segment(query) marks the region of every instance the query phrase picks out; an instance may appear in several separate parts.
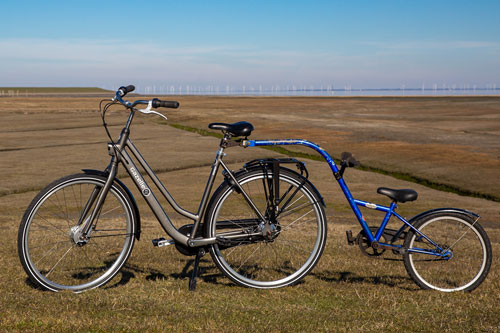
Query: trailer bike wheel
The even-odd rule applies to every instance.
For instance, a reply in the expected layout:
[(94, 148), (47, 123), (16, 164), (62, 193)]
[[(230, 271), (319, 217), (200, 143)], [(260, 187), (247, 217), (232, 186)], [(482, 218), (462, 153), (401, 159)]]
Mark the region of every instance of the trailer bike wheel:
[[(479, 223), (466, 214), (439, 212), (424, 217), (414, 222), (414, 227), (438, 245), (433, 245), (421, 235), (413, 230), (409, 231), (405, 238), (404, 246), (407, 250), (403, 257), (406, 270), (417, 285), (424, 289), (432, 289), (446, 292), (461, 291), (471, 291), (478, 287), (485, 279), (490, 269), (492, 258), (491, 244), (486, 233)], [(433, 255), (419, 252), (419, 250), (434, 251)]]

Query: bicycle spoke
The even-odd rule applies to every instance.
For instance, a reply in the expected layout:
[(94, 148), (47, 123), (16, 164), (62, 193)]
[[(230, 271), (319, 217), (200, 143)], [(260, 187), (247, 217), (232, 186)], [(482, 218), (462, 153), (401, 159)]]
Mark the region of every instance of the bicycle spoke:
[[(292, 222), (286, 225), (286, 227), (281, 231), (286, 231), (286, 230), (290, 229), (291, 226), (296, 223), (296, 222), (312, 212), (313, 212), (312, 208), (311, 210), (304, 214), (303, 215)], [(306, 221), (299, 224), (299, 225), (303, 223), (307, 222), (309, 221)]]
[(116, 210), (121, 208), (122, 207), (118, 206), (117, 207), (110, 209), (104, 213), (101, 213), (100, 216), (104, 216)]
[(261, 243), (259, 243), (255, 250), (244, 260), (246, 261), (243, 261), (237, 269), (240, 270), (244, 263), (245, 263), (257, 252), (261, 245)]
[(292, 209), (285, 211), (285, 213), (280, 214), (279, 217), (282, 218), (292, 214), (293, 213), (304, 208), (315, 205), (318, 202), (305, 202), (297, 206)]
[(73, 249), (74, 245), (72, 245), (61, 257), (56, 263), (49, 271), (46, 275), (45, 273), (45, 277), (48, 277), (53, 271), (56, 267), (67, 254)]
[[(74, 221), (71, 221), (70, 216), (69, 218), (68, 205), (66, 199), (66, 192), (65, 194), (66, 190), (64, 188), (62, 191), (64, 199), (64, 205), (66, 213), (66, 216), (68, 221), (72, 222)], [(73, 223), (74, 226), (77, 223)]]
[(284, 243), (288, 244), (288, 246), (281, 245), (287, 249), (289, 253), (299, 253), (307, 255), (310, 254), (311, 250), (310, 248), (305, 248), (300, 245), (304, 245), (304, 243), (299, 241), (295, 241), (287, 239), (282, 239), (281, 242)]
[(453, 244), (449, 246), (446, 250), (447, 251), (453, 248), (459, 241), (463, 239), (464, 236), (465, 238), (465, 235), (472, 229), (467, 229), (462, 235), (462, 236), (457, 239)]
[[(53, 211), (52, 214), (53, 214), (59, 218), (64, 221), (66, 221), (68, 228), (72, 228), (70, 227), (76, 224), (72, 224), (72, 220), (71, 222), (67, 217), (67, 216), (62, 215), (58, 212), (62, 212), (65, 210), (60, 207), (59, 200), (57, 200), (58, 202), (59, 203), (56, 203), (51, 199), (53, 198), (49, 197), (48, 200), (49, 201), (56, 205), (58, 209)], [(57, 199), (58, 199), (57, 195), (56, 194), (56, 199)]]
[[(41, 244), (43, 245), (34, 246), (30, 246), (30, 249), (36, 249), (48, 247), (47, 246), (46, 244)], [(55, 244), (56, 247), (57, 245), (57, 244), (69, 242), (69, 240), (62, 240), (60, 241), (52, 242), (49, 244)]]
[(35, 214), (42, 219), (53, 228), (56, 229), (62, 233), (62, 234), (67, 235), (68, 233), (68, 231), (65, 231), (56, 226), (49, 221), (43, 216), (38, 212)]
[(77, 207), (80, 212), (82, 211), (82, 207), (78, 205), (78, 201), (76, 197), (75, 189), (72, 186), (71, 188), (73, 195), (74, 200), (75, 198), (75, 207)]
[[(58, 245), (62, 243), (66, 243), (68, 241), (63, 241), (59, 242), (56, 242), (53, 247), (46, 251), (46, 253), (35, 263), (38, 264), (46, 257), (50, 254), (56, 249)], [(43, 246), (39, 246), (37, 247), (32, 247), (32, 249), (39, 248)]]

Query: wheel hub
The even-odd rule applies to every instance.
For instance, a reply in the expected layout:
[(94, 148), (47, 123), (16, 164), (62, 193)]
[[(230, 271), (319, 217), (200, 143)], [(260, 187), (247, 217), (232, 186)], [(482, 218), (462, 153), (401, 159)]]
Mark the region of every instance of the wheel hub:
[(279, 234), (281, 229), (279, 225), (272, 223), (268, 222), (266, 223), (262, 222), (260, 226), (263, 238), (267, 241), (273, 241)]
[(439, 245), (443, 250), (441, 252), (443, 256), (441, 257), (444, 259), (448, 260), (452, 258), (453, 257), (453, 253), (449, 247), (448, 245)]
[(84, 237), (81, 231), (80, 226), (75, 226), (71, 228), (69, 232), (69, 237), (71, 241), (75, 244), (79, 246), (83, 246), (84, 245), (88, 242), (88, 238)]

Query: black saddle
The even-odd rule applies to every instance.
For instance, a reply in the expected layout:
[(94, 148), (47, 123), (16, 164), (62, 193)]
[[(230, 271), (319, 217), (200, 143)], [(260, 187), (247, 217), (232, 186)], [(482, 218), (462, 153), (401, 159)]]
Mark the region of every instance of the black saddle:
[(243, 121), (231, 124), (223, 123), (211, 123), (207, 126), (211, 129), (217, 130), (221, 130), (230, 134), (233, 136), (244, 136), (246, 137), (250, 135), (254, 128), (252, 124), (248, 122), (244, 121)]
[(416, 200), (418, 196), (417, 192), (411, 189), (401, 189), (399, 190), (382, 187), (381, 187), (377, 189), (377, 193), (388, 196), (388, 197), (397, 202), (399, 202), (403, 203), (408, 201), (412, 201)]

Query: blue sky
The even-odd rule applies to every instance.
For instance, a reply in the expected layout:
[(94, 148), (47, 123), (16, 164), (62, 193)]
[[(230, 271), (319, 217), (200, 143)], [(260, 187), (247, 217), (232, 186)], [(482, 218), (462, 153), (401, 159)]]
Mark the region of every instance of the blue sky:
[(283, 87), (287, 85), (342, 88), (349, 86), (356, 88), (406, 87), (466, 85), (481, 87), (494, 84), (500, 87), (500, 1), (426, 1), (386, 1), (382, 0), (362, 1), (150, 1), (41, 1), (3, 0), (0, 4), (0, 86), (93, 86), (112, 87), (130, 83), (138, 85), (198, 85)]

